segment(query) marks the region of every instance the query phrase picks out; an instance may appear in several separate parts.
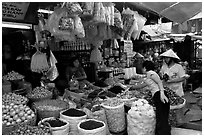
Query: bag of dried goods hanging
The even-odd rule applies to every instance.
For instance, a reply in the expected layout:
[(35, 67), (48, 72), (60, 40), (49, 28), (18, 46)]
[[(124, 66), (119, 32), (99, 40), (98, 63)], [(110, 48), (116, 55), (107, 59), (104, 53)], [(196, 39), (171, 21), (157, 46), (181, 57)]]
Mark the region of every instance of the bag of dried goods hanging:
[(91, 39), (92, 41), (94, 37), (97, 36), (98, 32), (98, 29), (96, 24), (86, 24), (85, 26), (84, 24), (85, 34), (85, 38), (87, 39)]
[(31, 61), (31, 68), (32, 72), (42, 73), (43, 72), (48, 70), (49, 68), (48, 61), (47, 63), (47, 58), (45, 53), (40, 53), (42, 52), (38, 51), (32, 56)]
[(130, 32), (131, 34), (130, 30), (131, 32), (131, 29), (132, 25), (133, 26), (135, 18), (134, 17), (134, 11), (133, 11), (128, 8), (127, 9), (122, 11), (122, 17), (123, 25), (123, 29), (125, 32), (124, 39), (127, 39)]
[(132, 37), (135, 41), (135, 39), (139, 39), (139, 38), (141, 31), (145, 24), (147, 20), (146, 18), (141, 15), (138, 14), (138, 12), (134, 12), (134, 15), (136, 19), (137, 23), (138, 29), (135, 29), (132, 34)]
[(67, 2), (66, 5), (68, 12), (69, 15), (75, 15), (82, 14), (83, 11), (82, 10), (81, 5), (80, 7), (79, 3), (75, 2)]
[(104, 101), (101, 105), (103, 106), (101, 107), (104, 107), (107, 120), (108, 125), (110, 132), (117, 133), (123, 132), (126, 128), (126, 120), (125, 116), (124, 103), (119, 100), (121, 99), (114, 98), (110, 98), (112, 99), (108, 99)]
[(75, 19), (75, 33), (77, 36), (77, 37), (81, 38), (85, 37), (85, 33), (84, 26), (83, 25), (80, 17), (76, 16)]
[(127, 129), (128, 135), (152, 135), (156, 132), (155, 131), (156, 118), (154, 110), (152, 106), (148, 104), (148, 101), (144, 99), (138, 99), (137, 101), (133, 102), (131, 108), (128, 112), (127, 117)]
[(59, 39), (63, 40), (72, 41), (74, 38), (73, 32), (75, 27), (75, 24), (73, 16), (69, 16), (68, 13), (67, 8), (65, 7), (63, 8), (56, 8), (54, 11), (49, 17), (47, 22), (49, 30), (53, 35)]

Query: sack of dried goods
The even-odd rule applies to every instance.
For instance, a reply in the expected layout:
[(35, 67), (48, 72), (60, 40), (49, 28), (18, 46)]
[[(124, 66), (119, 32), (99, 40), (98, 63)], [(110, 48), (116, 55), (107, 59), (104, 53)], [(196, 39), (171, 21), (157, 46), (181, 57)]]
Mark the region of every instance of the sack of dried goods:
[(120, 99), (116, 98), (110, 98), (112, 99), (108, 99), (104, 101), (101, 105), (104, 107), (107, 120), (108, 125), (110, 132), (117, 133), (124, 131), (126, 128), (126, 122), (125, 115), (124, 104)]
[(44, 87), (40, 86), (42, 87), (37, 87), (35, 88), (25, 96), (32, 102), (35, 102), (47, 99), (51, 99), (53, 95), (54, 94), (50, 91), (46, 89), (48, 88)]
[(69, 109), (68, 109), (60, 112), (60, 119), (63, 119), (67, 121), (68, 123), (69, 121), (70, 126), (70, 130), (69, 134), (72, 135), (78, 135), (78, 131), (77, 124), (81, 121), (87, 118), (87, 116), (85, 112), (81, 110), (73, 108)]
[(34, 112), (28, 106), (21, 104), (17, 104), (11, 103), (9, 104), (2, 104), (2, 128), (3, 134), (7, 134), (12, 131), (16, 129), (19, 125), (35, 125), (36, 123), (36, 116)]
[(7, 105), (8, 103), (8, 105), (12, 103), (15, 104), (19, 105), (17, 104), (21, 105), (20, 104), (26, 105), (28, 102), (28, 98), (25, 97), (21, 95), (18, 95), (14, 93), (6, 93), (8, 94), (4, 94), (2, 97), (2, 104)]
[(39, 127), (41, 124), (48, 124), (50, 128), (52, 135), (68, 135), (69, 133), (69, 124), (66, 120), (60, 119), (53, 117), (49, 117), (51, 118), (46, 118), (42, 120), (38, 123)]
[(132, 103), (138, 99), (134, 96), (133, 92), (132, 92), (128, 90), (126, 91), (122, 91), (122, 93), (117, 94), (117, 97), (120, 99), (122, 99), (120, 100), (126, 104), (124, 105), (131, 106)]
[(9, 133), (9, 135), (51, 135), (50, 130), (48, 127), (41, 125), (43, 126), (34, 126), (24, 125), (20, 125), (17, 129), (12, 131), (12, 132)]
[(37, 113), (38, 119), (42, 119), (50, 117), (56, 117), (56, 118), (60, 116), (60, 112), (67, 109), (68, 107), (69, 109), (69, 104), (67, 102), (60, 100), (41, 100), (43, 101), (34, 102), (33, 104), (33, 108), (37, 110)]
[(91, 109), (92, 114), (92, 118), (98, 120), (103, 121), (106, 125), (106, 133), (109, 134), (108, 123), (107, 125), (107, 120), (104, 108), (99, 105), (94, 105)]
[(144, 99), (140, 99), (132, 103), (131, 109), (128, 111), (127, 118), (127, 129), (128, 135), (153, 135), (155, 132), (155, 127), (156, 121), (155, 114), (154, 110), (152, 106), (148, 104), (148, 101)]
[(79, 135), (106, 135), (106, 124), (102, 121), (101, 121), (94, 119), (86, 119), (82, 120), (82, 121), (78, 123), (77, 127), (79, 132)]

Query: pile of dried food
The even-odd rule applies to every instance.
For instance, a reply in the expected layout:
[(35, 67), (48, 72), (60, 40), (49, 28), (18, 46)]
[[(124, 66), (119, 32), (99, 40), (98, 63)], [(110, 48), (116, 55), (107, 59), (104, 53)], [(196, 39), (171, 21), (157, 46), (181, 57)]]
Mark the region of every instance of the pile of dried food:
[(33, 100), (35, 100), (47, 98), (52, 98), (52, 92), (50, 91), (45, 87), (36, 87), (36, 88), (27, 94), (27, 98)]
[(24, 79), (24, 76), (18, 73), (19, 72), (12, 71), (10, 72), (6, 75), (5, 75), (1, 78), (3, 78), (3, 80), (11, 81), (16, 80), (20, 80)]
[(21, 95), (18, 95), (14, 93), (6, 93), (8, 94), (4, 94), (2, 97), (2, 104), (12, 104), (10, 103), (19, 104), (26, 104), (28, 101), (29, 100), (25, 97)]
[(10, 135), (51, 135), (50, 130), (48, 127), (42, 125), (40, 126), (32, 126), (26, 125), (22, 125), (20, 126), (15, 130), (10, 133)]
[(181, 104), (185, 103), (184, 102), (184, 99), (176, 94), (175, 92), (167, 87), (164, 87), (166, 92), (167, 92), (167, 93), (170, 103), (171, 106), (175, 106)]

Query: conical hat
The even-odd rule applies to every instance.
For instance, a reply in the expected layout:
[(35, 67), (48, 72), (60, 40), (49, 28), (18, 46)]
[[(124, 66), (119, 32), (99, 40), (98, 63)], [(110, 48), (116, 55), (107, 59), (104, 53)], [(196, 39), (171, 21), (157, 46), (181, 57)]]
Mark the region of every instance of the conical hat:
[(180, 60), (180, 59), (172, 49), (170, 49), (160, 55), (162, 57), (168, 57), (175, 58), (179, 60)]
[(144, 56), (137, 52), (135, 56), (137, 58), (144, 58)]

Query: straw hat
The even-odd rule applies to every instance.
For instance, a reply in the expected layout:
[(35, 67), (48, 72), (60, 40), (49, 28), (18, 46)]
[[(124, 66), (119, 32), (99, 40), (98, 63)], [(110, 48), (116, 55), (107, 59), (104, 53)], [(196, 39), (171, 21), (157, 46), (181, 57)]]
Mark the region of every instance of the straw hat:
[(160, 55), (162, 57), (169, 57), (174, 58), (180, 60), (180, 59), (175, 52), (171, 49), (168, 50)]

